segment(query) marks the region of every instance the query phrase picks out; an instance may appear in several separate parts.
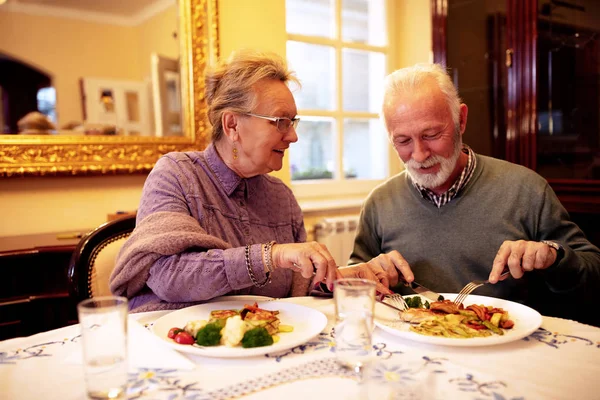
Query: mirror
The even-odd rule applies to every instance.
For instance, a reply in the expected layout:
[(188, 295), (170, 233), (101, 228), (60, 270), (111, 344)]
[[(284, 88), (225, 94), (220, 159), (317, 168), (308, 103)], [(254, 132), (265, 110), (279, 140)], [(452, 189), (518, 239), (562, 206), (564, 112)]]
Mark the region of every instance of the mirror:
[[(147, 173), (163, 153), (204, 148), (208, 142), (209, 127), (206, 116), (202, 75), (207, 64), (218, 57), (217, 0), (146, 0), (119, 2), (56, 0), (10, 0), (0, 7), (0, 128), (0, 177), (136, 173)], [(17, 107), (8, 102), (15, 97), (14, 93), (21, 93), (19, 119), (23, 123), (14, 130)], [(18, 76), (28, 79), (5, 78), (8, 71), (22, 72)], [(28, 123), (41, 116), (45, 119), (43, 126)], [(15, 82), (27, 82), (29, 89), (22, 86), (14, 88)], [(40, 114), (26, 114), (36, 109)]]

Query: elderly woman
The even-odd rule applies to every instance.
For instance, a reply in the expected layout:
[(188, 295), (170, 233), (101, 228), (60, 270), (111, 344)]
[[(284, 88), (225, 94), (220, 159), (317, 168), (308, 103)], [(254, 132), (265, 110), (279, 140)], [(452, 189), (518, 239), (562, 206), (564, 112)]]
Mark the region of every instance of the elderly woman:
[(281, 297), (307, 294), (310, 282), (325, 282), (330, 288), (337, 277), (361, 277), (378, 281), (378, 291), (387, 293), (388, 276), (383, 270), (374, 271), (365, 266), (347, 267), (338, 270), (332, 257), (324, 245), (315, 242), (305, 243), (306, 233), (300, 208), (290, 189), (278, 179), (266, 174), (281, 169), (285, 150), (298, 139), (296, 128), (299, 120), (294, 99), (286, 83), (297, 81), (281, 58), (275, 55), (247, 51), (233, 54), (228, 61), (206, 72), (206, 97), (208, 105), (208, 117), (213, 127), (211, 144), (202, 152), (170, 153), (160, 158), (146, 180), (137, 214), (136, 228), (120, 253), (111, 280), (111, 289), (115, 294), (128, 296), (132, 311), (145, 311), (177, 308), (223, 295), (248, 294)]

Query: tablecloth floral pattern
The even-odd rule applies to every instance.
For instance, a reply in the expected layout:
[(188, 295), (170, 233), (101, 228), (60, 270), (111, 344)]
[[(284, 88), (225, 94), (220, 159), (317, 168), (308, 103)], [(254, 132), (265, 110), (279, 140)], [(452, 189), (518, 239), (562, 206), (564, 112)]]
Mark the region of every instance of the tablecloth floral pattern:
[[(331, 322), (321, 334), (304, 344), (286, 351), (248, 359), (213, 359), (196, 356), (188, 356), (197, 366), (191, 370), (160, 368), (140, 368), (129, 373), (128, 399), (173, 399), (220, 400), (245, 398), (268, 399), (283, 393), (290, 399), (307, 397), (293, 388), (293, 384), (302, 382), (303, 388), (335, 398), (378, 399), (456, 399), (482, 400), (566, 398), (597, 399), (600, 391), (600, 329), (570, 321), (544, 317), (542, 327), (528, 337), (513, 343), (479, 348), (451, 348), (409, 342), (376, 330), (374, 337), (373, 360), (360, 377), (353, 372), (340, 366), (335, 360), (334, 333)], [(80, 345), (76, 325), (28, 337), (0, 342), (0, 389), (10, 398), (80, 398), (84, 392), (81, 365), (64, 364), (65, 357)], [(46, 377), (63, 389), (49, 394), (29, 381), (32, 372)], [(323, 311), (331, 319), (331, 300), (310, 298), (296, 301)], [(151, 324), (153, 318), (138, 314), (139, 321)]]

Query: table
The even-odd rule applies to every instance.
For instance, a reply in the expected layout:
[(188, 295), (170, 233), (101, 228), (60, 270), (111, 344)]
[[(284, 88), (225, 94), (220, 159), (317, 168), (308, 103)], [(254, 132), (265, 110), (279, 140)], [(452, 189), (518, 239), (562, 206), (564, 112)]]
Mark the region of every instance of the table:
[[(404, 340), (377, 329), (374, 333), (375, 360), (362, 383), (349, 371), (338, 366), (334, 360), (335, 350), (332, 334), (334, 307), (331, 299), (300, 297), (287, 299), (278, 299), (318, 309), (328, 317), (329, 323), (322, 333), (305, 344), (287, 351), (259, 357), (236, 359), (220, 359), (196, 356), (187, 356), (194, 364), (192, 369), (138, 368), (130, 373), (129, 399), (300, 399), (321, 398), (344, 399), (393, 399), (416, 398), (441, 399), (600, 399), (600, 329), (568, 320), (544, 317), (541, 328), (528, 337), (511, 343), (484, 347), (444, 347)], [(78, 326), (74, 325), (27, 337), (0, 342), (0, 389), (4, 399), (37, 399), (41, 398), (82, 399), (85, 393), (82, 366), (65, 361), (79, 347)], [(129, 315), (133, 319), (147, 326), (166, 312), (153, 312)]]

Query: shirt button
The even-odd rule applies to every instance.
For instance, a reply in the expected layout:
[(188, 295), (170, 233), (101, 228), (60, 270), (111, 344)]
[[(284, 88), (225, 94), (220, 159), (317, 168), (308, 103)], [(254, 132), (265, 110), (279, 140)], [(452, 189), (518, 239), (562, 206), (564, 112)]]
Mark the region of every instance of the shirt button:
[(240, 200), (239, 205), (243, 207), (244, 206), (244, 202), (242, 200), (241, 202)]

